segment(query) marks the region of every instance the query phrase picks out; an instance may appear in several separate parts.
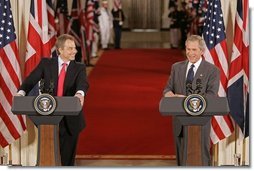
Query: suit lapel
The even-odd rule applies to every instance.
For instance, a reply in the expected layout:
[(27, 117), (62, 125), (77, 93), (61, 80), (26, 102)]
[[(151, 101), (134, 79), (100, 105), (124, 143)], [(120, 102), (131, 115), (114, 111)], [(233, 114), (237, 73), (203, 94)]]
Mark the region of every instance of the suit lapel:
[(52, 63), (51, 68), (52, 78), (51, 78), (54, 83), (54, 92), (53, 92), (55, 96), (57, 93), (58, 79), (58, 62), (57, 58), (52, 58)]
[(197, 79), (200, 78), (202, 81), (202, 77), (206, 76), (205, 75), (204, 70), (205, 72), (205, 62), (203, 58), (202, 61), (194, 77), (193, 83), (195, 84)]
[(185, 94), (186, 90), (186, 70), (188, 62), (186, 59), (186, 62), (180, 67), (179, 76), (181, 89), (182, 90), (184, 91), (181, 93)]

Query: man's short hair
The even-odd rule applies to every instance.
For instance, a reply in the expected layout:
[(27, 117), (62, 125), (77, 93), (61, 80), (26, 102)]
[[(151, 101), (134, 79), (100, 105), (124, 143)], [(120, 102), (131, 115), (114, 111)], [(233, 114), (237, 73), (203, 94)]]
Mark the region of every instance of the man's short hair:
[(63, 34), (59, 36), (56, 41), (55, 45), (57, 50), (60, 48), (63, 48), (64, 44), (66, 40), (71, 40), (75, 42), (75, 38), (72, 36), (68, 34)]
[(199, 48), (203, 51), (204, 51), (206, 46), (205, 43), (204, 39), (200, 36), (198, 35), (190, 35), (189, 37), (188, 35), (187, 41), (186, 39), (185, 46), (189, 41), (194, 42), (198, 42), (199, 44)]

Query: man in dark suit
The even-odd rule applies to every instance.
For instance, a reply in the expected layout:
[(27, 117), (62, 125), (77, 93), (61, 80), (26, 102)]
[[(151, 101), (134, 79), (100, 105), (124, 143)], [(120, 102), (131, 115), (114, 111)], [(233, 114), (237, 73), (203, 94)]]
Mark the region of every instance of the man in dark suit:
[[(29, 93), (29, 92), (39, 81), (43, 79), (44, 83), (45, 89), (48, 89), (52, 81), (54, 85), (53, 92), (53, 96), (75, 96), (79, 99), (82, 106), (84, 102), (84, 97), (86, 94), (89, 86), (87, 81), (86, 74), (86, 69), (85, 65), (77, 62), (75, 62), (75, 56), (77, 52), (75, 43), (75, 39), (70, 35), (64, 34), (59, 36), (56, 42), (56, 48), (58, 53), (58, 57), (50, 58), (43, 58), (38, 65), (24, 81), (19, 89), (18, 94), (24, 96)], [(62, 120), (59, 125), (60, 151), (61, 157), (61, 161), (63, 166), (73, 166), (75, 161), (76, 149), (78, 138), (80, 132), (85, 126), (83, 111), (81, 111), (78, 116), (65, 116)]]
[(125, 19), (124, 13), (122, 9), (122, 5), (121, 0), (114, 0), (114, 3), (113, 8), (111, 12), (113, 17), (113, 21), (114, 35), (115, 36), (114, 39), (114, 45), (115, 49), (120, 49), (121, 47), (121, 38), (122, 26)]
[[(188, 88), (185, 86), (189, 83), (191, 83), (192, 87), (196, 87), (197, 79), (201, 80), (202, 88), (200, 94), (207, 96), (211, 95), (216, 97), (218, 92), (219, 86), (220, 76), (220, 72), (218, 68), (212, 64), (206, 61), (202, 58), (205, 48), (205, 44), (203, 39), (199, 36), (195, 35), (192, 35), (187, 38), (185, 45), (186, 47), (186, 52), (187, 60), (176, 63), (172, 66), (171, 73), (167, 84), (163, 92), (165, 97), (185, 97), (188, 93)], [(188, 136), (187, 132), (184, 132), (183, 126), (177, 118), (178, 117), (173, 117), (173, 128), (175, 141), (176, 145), (177, 163), (179, 165), (186, 165), (186, 140), (183, 135)], [(203, 137), (202, 142), (204, 142), (204, 145), (201, 150), (202, 152), (203, 165), (211, 165), (210, 152), (210, 132), (211, 124), (210, 122), (204, 126), (205, 134), (208, 136)], [(189, 80), (190, 76), (193, 79)]]

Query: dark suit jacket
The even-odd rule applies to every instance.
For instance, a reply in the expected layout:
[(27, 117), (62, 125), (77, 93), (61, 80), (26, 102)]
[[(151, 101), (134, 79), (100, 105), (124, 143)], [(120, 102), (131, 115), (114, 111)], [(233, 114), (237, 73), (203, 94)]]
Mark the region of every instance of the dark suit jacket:
[[(57, 96), (55, 95), (57, 94), (58, 74), (58, 58), (42, 58), (42, 59), (38, 65), (24, 81), (19, 89), (20, 90), (24, 90), (27, 95), (35, 85), (42, 79), (44, 79), (45, 83), (45, 89), (49, 88), (50, 81), (54, 83), (54, 90), (53, 95)], [(77, 91), (79, 90), (83, 90), (86, 95), (89, 86), (87, 81), (86, 74), (86, 69), (84, 64), (78, 63), (74, 61), (71, 61), (67, 69), (66, 75), (64, 83), (64, 89), (63, 96), (74, 96)], [(81, 111), (78, 116), (65, 116), (64, 119), (66, 122), (69, 132), (72, 134), (80, 132), (85, 126), (85, 122), (84, 118), (83, 111)]]
[[(201, 79), (202, 86), (201, 93), (205, 96), (213, 95), (217, 95), (218, 93), (220, 77), (220, 72), (218, 68), (214, 65), (208, 62), (203, 59), (196, 73), (192, 84), (192, 88), (196, 90), (196, 83), (197, 79)], [(171, 91), (174, 93), (179, 94), (186, 95), (186, 72), (188, 63), (188, 59), (184, 61), (178, 62), (172, 65), (171, 73), (167, 84), (163, 92), (164, 94), (169, 91)], [(182, 129), (182, 125), (175, 119), (174, 120), (174, 131), (176, 135), (180, 134)]]

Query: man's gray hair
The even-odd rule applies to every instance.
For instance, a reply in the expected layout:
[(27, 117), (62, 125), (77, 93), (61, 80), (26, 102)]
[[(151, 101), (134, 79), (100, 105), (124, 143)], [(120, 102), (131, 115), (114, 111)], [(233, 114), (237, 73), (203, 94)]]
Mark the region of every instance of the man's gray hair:
[(198, 42), (199, 44), (199, 48), (203, 51), (204, 51), (206, 46), (205, 43), (204, 39), (200, 36), (198, 35), (190, 35), (187, 39), (185, 43), (185, 46), (189, 41), (192, 42)]

